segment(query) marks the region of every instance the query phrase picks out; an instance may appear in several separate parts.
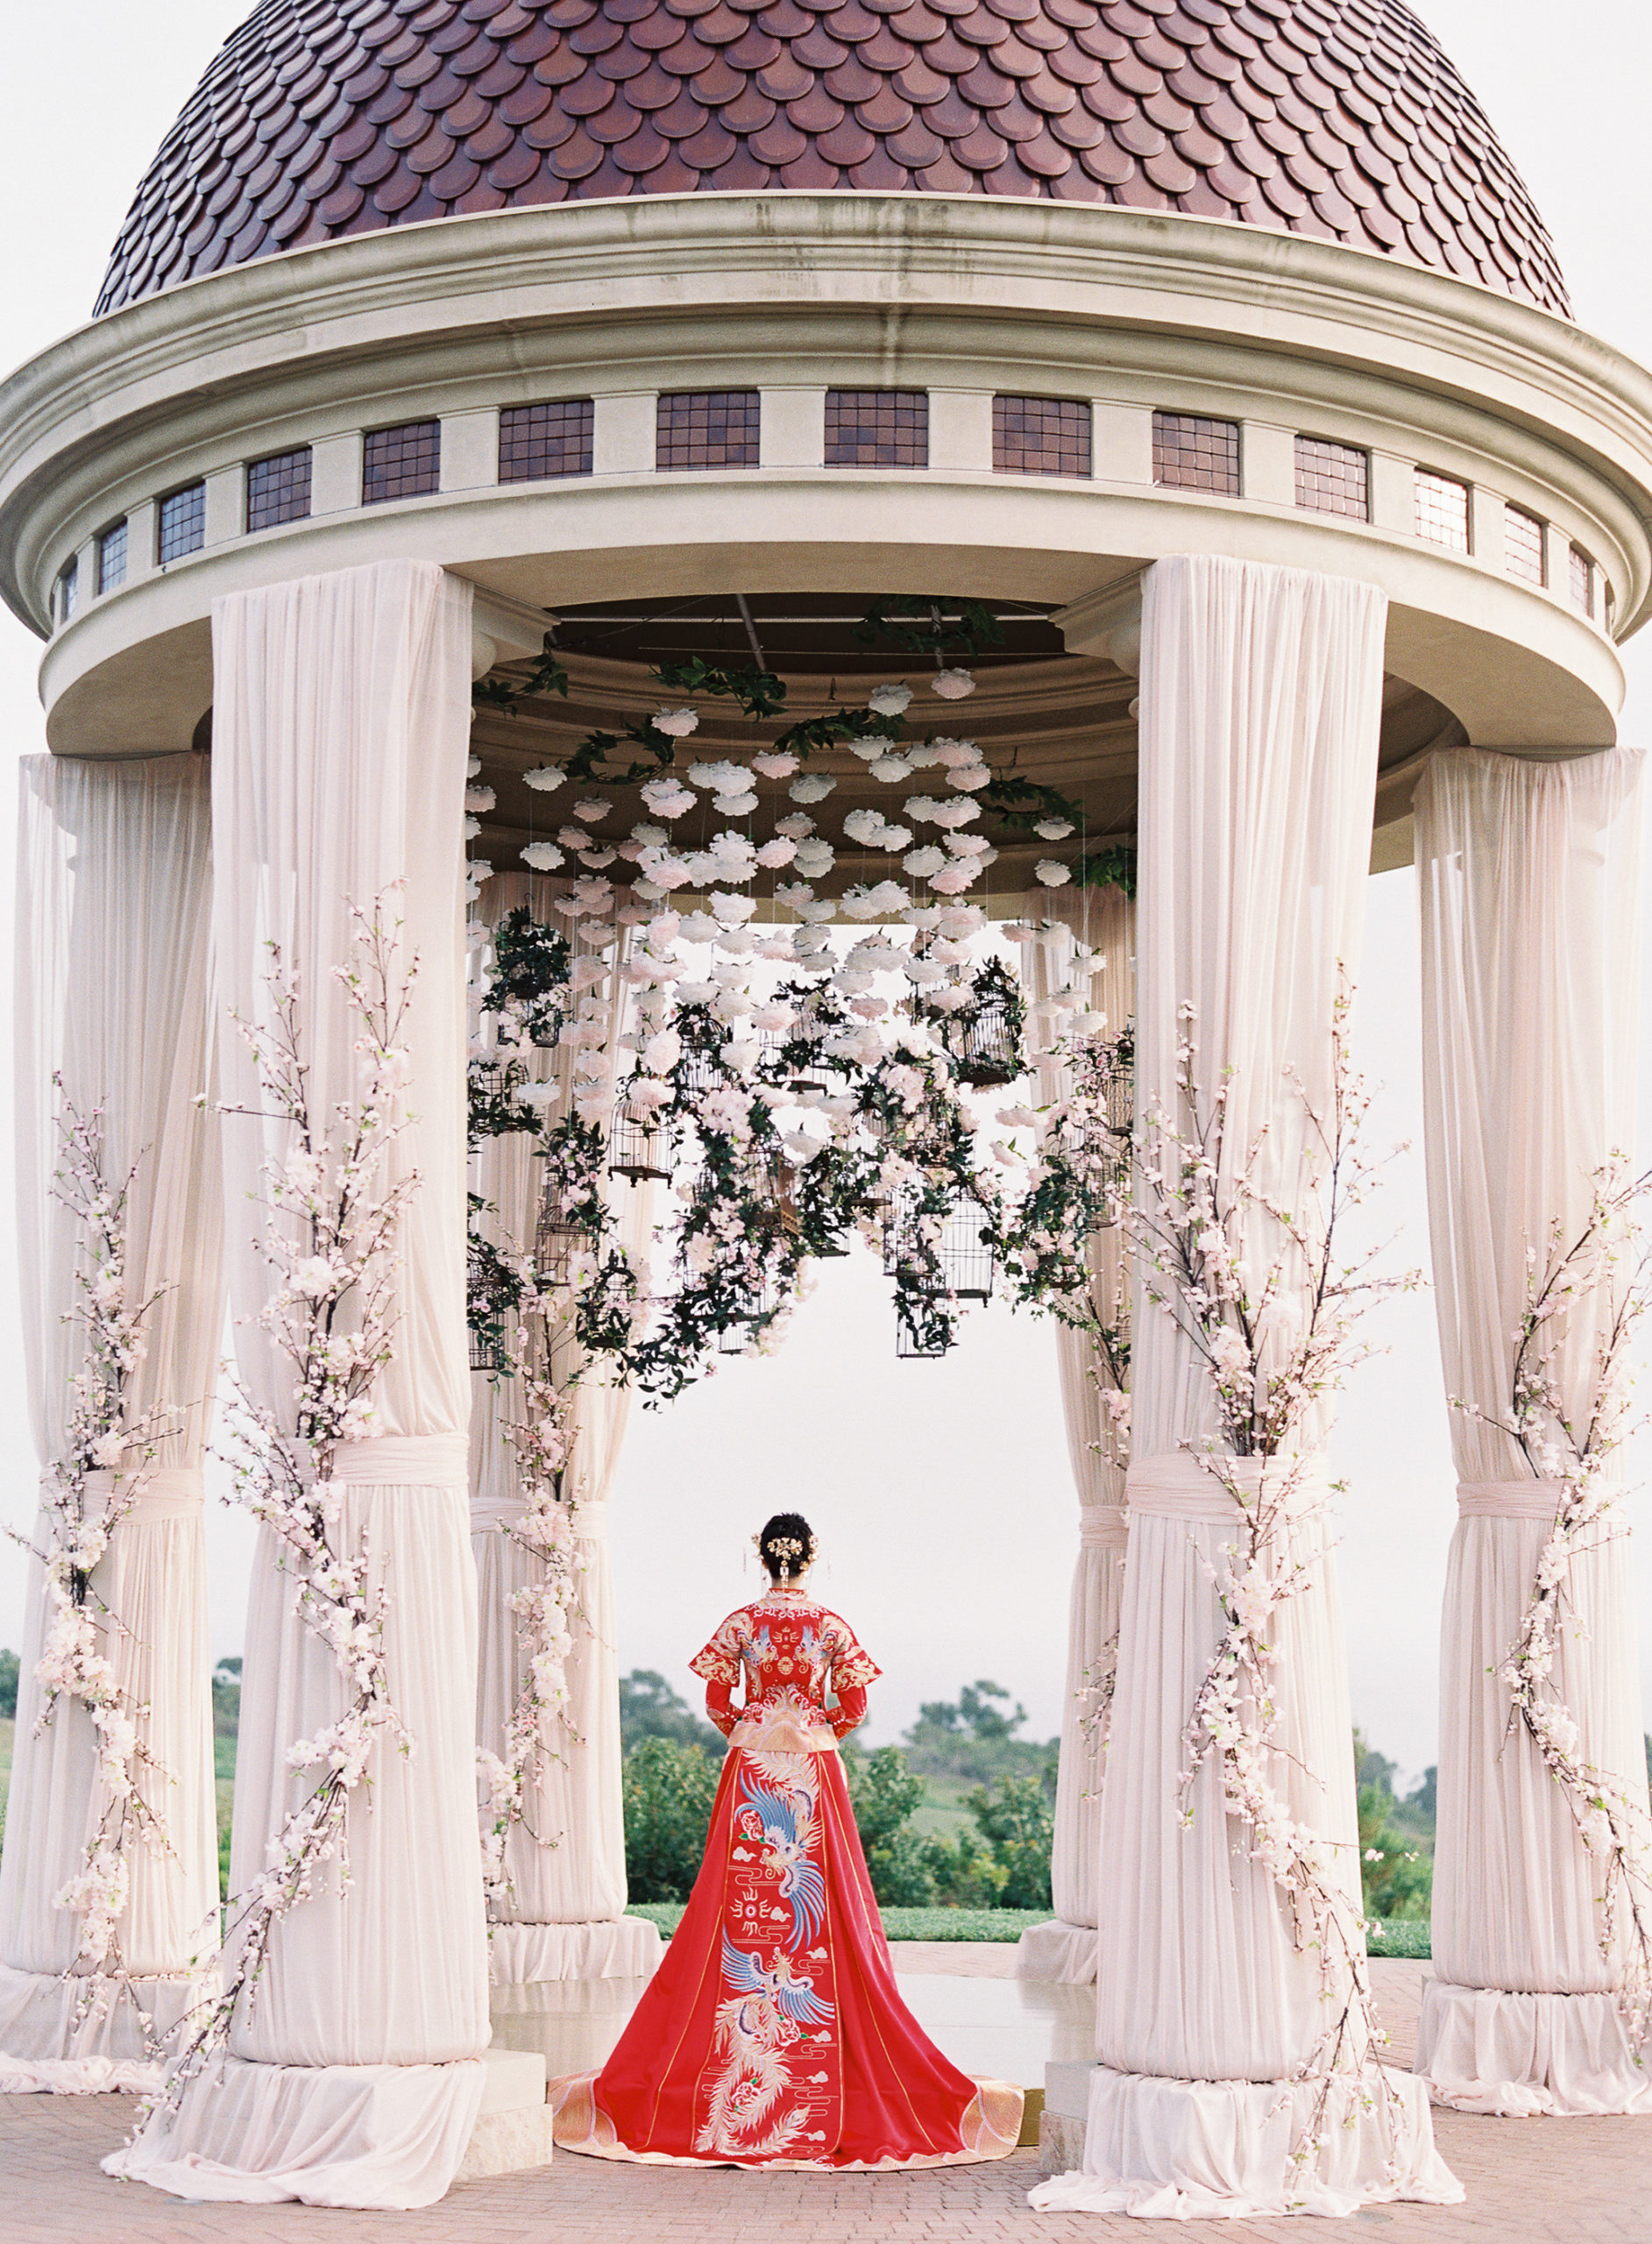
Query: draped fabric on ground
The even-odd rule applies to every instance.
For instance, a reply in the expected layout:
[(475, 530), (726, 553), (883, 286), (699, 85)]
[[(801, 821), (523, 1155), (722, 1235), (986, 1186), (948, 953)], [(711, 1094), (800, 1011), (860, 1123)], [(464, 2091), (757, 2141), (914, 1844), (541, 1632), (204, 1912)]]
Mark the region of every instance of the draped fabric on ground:
[[(341, 1897), (333, 1871), (275, 1929), (269, 1968), (236, 2021), (223, 2082), (204, 2075), (109, 2169), (188, 2196), (404, 2207), (434, 2202), (451, 2179), (480, 2096), (488, 2021), (471, 1714), (475, 1656), (475, 1582), (464, 1500), (470, 1391), (464, 1305), (465, 1161), (462, 808), (469, 730), (470, 588), (431, 565), (393, 561), (230, 596), (215, 603), (214, 841), (219, 867), (215, 925), (221, 1005), (254, 1020), (269, 1019), (268, 943), (299, 977), (301, 1027), (316, 1113), (356, 1097), (355, 1025), (334, 973), (351, 954), (350, 902), (366, 909), (394, 881), (403, 956), (420, 960), (408, 1025), (410, 1129), (389, 1156), (420, 1179), (401, 1231), (394, 1358), (379, 1380), (379, 1439), (344, 1445), (336, 1461), (345, 1487), (338, 1532), (390, 1592), (386, 1640), (393, 1700), (414, 1743), (406, 1757), (379, 1745), (351, 1813), (351, 1890)], [(344, 1708), (332, 1654), (298, 1623), (267, 1531), (259, 1544), (246, 1636), (231, 1884), (239, 1890), (261, 1869), (265, 1846), (309, 1780), (286, 1767), (285, 1749)], [(293, 1424), (293, 1389), (285, 1362), (250, 1318), (272, 1285), (248, 1211), (264, 1160), (285, 1155), (288, 1127), (253, 1113), (224, 1121), (228, 1255), (240, 1373), (253, 1397)], [(245, 1045), (221, 1026), (221, 1076), (228, 1101), (257, 1111), (262, 1104)], [(250, 2124), (226, 2132), (220, 2121), (230, 2090)], [(386, 2066), (402, 2069), (394, 2095), (380, 2092)]]
[[(967, 2077), (930, 2042), (899, 1997), (838, 1755), (826, 1731), (825, 1749), (804, 1752), (729, 1750), (713, 1808), (705, 1859), (683, 1919), (620, 2042), (601, 2072), (551, 2084), (558, 2147), (639, 2162), (840, 2168), (966, 2163), (1007, 2155), (1018, 2138), (1022, 2098), (1018, 2089)], [(782, 1865), (778, 1853), (776, 1797), (811, 1802)], [(794, 1942), (763, 1932), (766, 1921), (792, 1914), (785, 1898), (796, 1892), (807, 1918), (806, 1936)]]
[[(1105, 1760), (1105, 1719), (1099, 1718), (1093, 1689), (1118, 1630), (1125, 1535), (1124, 1473), (1103, 1403), (1105, 1379), (1099, 1351), (1089, 1336), (1058, 1320), (1054, 1332), (1068, 1451), (1080, 1509), (1079, 1544), (1070, 1594), (1066, 1683), (1052, 1860), (1053, 1922), (1028, 1928), (1018, 1942), (1017, 1973), (1030, 1978), (1086, 1985), (1095, 1978), (1100, 1793)], [(1022, 980), (1031, 1005), (1030, 1030), (1034, 1049), (1048, 1050), (1071, 1014), (1040, 1015), (1038, 1006), (1072, 982), (1074, 941), (1087, 944), (1102, 960), (1088, 987), (1090, 1005), (1107, 1016), (1106, 1035), (1116, 1036), (1129, 1024), (1134, 1011), (1134, 905), (1119, 888), (1028, 891), (1023, 917), (1047, 929), (1043, 940), (1023, 948)], [(1093, 1298), (1105, 1323), (1128, 1325), (1129, 1261), (1121, 1229), (1094, 1232), (1089, 1248)], [(1046, 1060), (1038, 1069), (1039, 1105), (1046, 1106), (1067, 1092), (1068, 1071)]]
[[(120, 1942), (138, 2001), (165, 2032), (202, 1989), (198, 1971), (217, 1948), (216, 1831), (200, 1470), (223, 1311), (217, 1120), (195, 1103), (207, 1085), (207, 983), (211, 885), (209, 798), (204, 758), (88, 762), (40, 756), (22, 761), (18, 845), (16, 1090), (24, 1353), (33, 1440), (42, 1460), (64, 1458), (72, 1377), (83, 1357), (83, 1331), (64, 1318), (75, 1302), (79, 1225), (53, 1195), (63, 1095), (83, 1113), (103, 1106), (105, 1179), (117, 1186), (137, 1161), (125, 1228), (130, 1298), (167, 1289), (147, 1320), (148, 1352), (131, 1384), (132, 1419), (165, 1404), (178, 1415), (90, 1587), (125, 1625), (104, 1642), (150, 1750), (175, 1781), (145, 1773), (140, 1789), (167, 1829), (169, 1855), (134, 1843)], [(147, 2077), (141, 2020), (131, 1999), (118, 1999), (102, 2022), (84, 2015), (73, 1978), (82, 1921), (53, 1900), (75, 1873), (104, 1804), (90, 1723), (79, 1703), (60, 1698), (43, 1734), (33, 1733), (44, 1694), (35, 1678), (47, 1609), (41, 1567), (32, 1563), (0, 1898), (0, 2088), (110, 2088)], [(87, 1495), (108, 1496), (109, 1476), (98, 1474)]]
[[(627, 1916), (615, 1622), (606, 1515), (630, 1411), (630, 1390), (596, 1377), (578, 1388), (567, 1484), (575, 1495), (579, 1585), (567, 1672), (571, 1705), (553, 1755), (542, 1757), (526, 1819), (507, 1841), (506, 1868), (512, 1891), (489, 1935), (491, 1975), (500, 1984), (647, 1975), (659, 1962), (661, 1936), (649, 1921)], [(471, 1453), (471, 1530), (479, 1585), (478, 1743), (500, 1755), (524, 1672), (511, 1594), (543, 1577), (543, 1563), (507, 1533), (522, 1506), (514, 1456), (504, 1430), (522, 1410), (518, 1381), (481, 1371), (474, 1373)], [(480, 1219), (498, 1244), (512, 1255), (532, 1251), (542, 1166), (524, 1133), (486, 1139), (475, 1156), (475, 1189), (496, 1212)], [(598, 948), (580, 929), (601, 915), (581, 912), (577, 927), (554, 906), (569, 883), (504, 873), (484, 884), (478, 918), (491, 927), (521, 905), (567, 932), (575, 960), (598, 955)], [(626, 1246), (639, 1256), (648, 1245), (654, 1187), (607, 1180)], [(572, 1054), (566, 1048), (534, 1053), (534, 1074), (559, 1086), (547, 1123), (570, 1111)], [(609, 981), (609, 1057), (621, 1061), (625, 985), (617, 970)], [(560, 1384), (574, 1370), (574, 1350), (559, 1346), (552, 1373)], [(613, 924), (611, 955), (619, 965), (629, 932)]]
[[(1287, 1068), (1322, 1112), (1330, 1098), (1332, 1019), (1340, 966), (1357, 970), (1379, 719), (1386, 601), (1369, 586), (1306, 572), (1195, 556), (1161, 561), (1146, 576), (1143, 636), (1138, 948), (1138, 1115), (1158, 1101), (1175, 1115), (1178, 1043), (1191, 1037), (1204, 1094), (1230, 1083), (1224, 1168), (1229, 1177), (1266, 1123), (1263, 1179), (1297, 1200), (1303, 1118)], [(1308, 2056), (1323, 2026), (1317, 1958), (1295, 1951), (1289, 1908), (1266, 1870), (1238, 1855), (1213, 1760), (1191, 1788), (1192, 1828), (1178, 1827), (1182, 1728), (1219, 1633), (1209, 1565), (1237, 1536), (1234, 1502), (1189, 1453), (1217, 1438), (1215, 1400), (1201, 1362), (1166, 1311), (1147, 1304), (1138, 1271), (1133, 1329), (1130, 1516), (1117, 1681), (1101, 1822), (1097, 2044), (1083, 2169), (1035, 2191), (1034, 2206), (1223, 2217), (1280, 2212), (1304, 2191), (1284, 2155), (1301, 2109), (1279, 2119), (1280, 2086)], [(1325, 1528), (1298, 1524), (1294, 1538), (1312, 1567), (1312, 1586), (1283, 1609), (1280, 1744), (1270, 1777), (1295, 1814), (1346, 1847), (1344, 1879), (1357, 1907), (1356, 1821), (1339, 1601)], [(1461, 2196), (1433, 2151), (1426, 2101), (1407, 2079), (1407, 2140), (1392, 2147), (1378, 2116), (1354, 2113), (1306, 2189), (1312, 2211), (1344, 2212), (1379, 2198)]]
[[(1592, 1176), (1613, 1150), (1633, 1145), (1639, 955), (1639, 881), (1644, 757), (1624, 750), (1556, 763), (1463, 749), (1432, 758), (1416, 791), (1416, 855), (1422, 904), (1425, 1131), (1439, 1326), (1448, 1393), (1506, 1417), (1530, 1247), (1542, 1261), (1554, 1223), (1570, 1241), (1588, 1218)], [(1620, 1969), (1599, 1947), (1600, 1871), (1583, 1849), (1568, 1802), (1524, 1731), (1507, 1736), (1510, 1695), (1498, 1672), (1514, 1643), (1556, 1510), (1554, 1489), (1534, 1477), (1512, 1438), (1455, 1410), (1450, 1428), (1460, 1490), (1443, 1623), (1439, 1809), (1434, 1892), (1434, 1973), (1425, 1990), (1417, 2064), (1438, 2101), (1502, 2113), (1652, 2112), (1652, 2084), (1632, 2060), (1611, 1991)], [(1579, 1725), (1582, 1756), (1646, 1798), (1627, 1518), (1610, 1515), (1572, 1566), (1570, 1620), (1561, 1631), (1555, 1685)], [(1557, 1370), (1574, 1417), (1586, 1412), (1604, 1301), (1570, 1314)]]

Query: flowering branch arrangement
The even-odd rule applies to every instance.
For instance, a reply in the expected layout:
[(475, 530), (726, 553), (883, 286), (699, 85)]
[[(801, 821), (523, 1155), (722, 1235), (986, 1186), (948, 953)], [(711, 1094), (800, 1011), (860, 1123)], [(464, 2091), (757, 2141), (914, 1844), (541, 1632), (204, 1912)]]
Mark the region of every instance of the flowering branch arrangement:
[(401, 963), (387, 891), (365, 910), (351, 904), (352, 955), (334, 971), (356, 1025), (357, 1093), (318, 1111), (302, 1046), (298, 982), (272, 944), (266, 1022), (235, 1021), (256, 1062), (262, 1105), (222, 1110), (280, 1122), (287, 1146), (263, 1166), (266, 1221), (259, 1246), (275, 1284), (253, 1321), (269, 1336), (292, 1383), (291, 1406), (279, 1416), (237, 1383), (220, 1452), (230, 1473), (233, 1495), (277, 1540), (279, 1565), (293, 1580), (296, 1616), (333, 1653), (344, 1707), (334, 1722), (287, 1748), (287, 1765), (305, 1776), (308, 1788), (268, 1843), (264, 1871), (229, 1903), (230, 1930), (238, 1936), (234, 1966), (169, 2075), (157, 2105), (174, 2109), (187, 2083), (227, 2038), (241, 2000), (253, 2001), (278, 1925), (330, 1874), (349, 1890), (349, 1808), (380, 1747), (411, 1748), (391, 1696), (384, 1637), (387, 1599), (372, 1580), (369, 1550), (344, 1548), (340, 1534), (345, 1490), (333, 1473), (338, 1444), (370, 1438), (378, 1431), (373, 1390), (394, 1351), (399, 1231), (420, 1180), (411, 1167), (389, 1176), (389, 1154), (409, 1125), (402, 1098), (411, 1062), (404, 1034), (418, 960)]
[[(149, 1750), (145, 1734), (149, 1710), (124, 1688), (110, 1649), (130, 1632), (94, 1587), (94, 1576), (145, 1484), (160, 1441), (179, 1427), (179, 1412), (164, 1403), (134, 1413), (131, 1385), (145, 1353), (145, 1324), (167, 1289), (160, 1285), (141, 1299), (131, 1298), (126, 1261), (126, 1211), (138, 1163), (117, 1186), (104, 1179), (103, 1110), (78, 1111), (53, 1076), (62, 1110), (58, 1121), (61, 1158), (53, 1192), (79, 1227), (74, 1305), (67, 1317), (84, 1336), (80, 1362), (72, 1378), (64, 1447), (43, 1477), (44, 1549), (9, 1529), (41, 1562), (49, 1607), (44, 1644), (36, 1672), (45, 1694), (34, 1730), (43, 1735), (65, 1697), (85, 1706), (96, 1740), (95, 1818), (80, 1869), (54, 1898), (54, 1906), (80, 1914), (82, 1922), (73, 1974), (82, 1980), (81, 2014), (104, 2017), (117, 1993), (136, 1999), (121, 1949), (120, 1923), (130, 1901), (131, 1849), (138, 1844), (167, 1855), (172, 1850), (163, 1818), (152, 1796), (176, 1780)], [(140, 2011), (146, 2055), (156, 2055), (148, 2020)], [(94, 1474), (110, 1480), (108, 1495), (94, 1490)]]
[[(1569, 1627), (1581, 1633), (1571, 1589), (1574, 1560), (1613, 1534), (1623, 1487), (1608, 1474), (1630, 1431), (1631, 1342), (1652, 1297), (1652, 1258), (1635, 1217), (1652, 1175), (1634, 1176), (1620, 1156), (1594, 1172), (1587, 1215), (1576, 1236), (1567, 1240), (1558, 1221), (1551, 1226), (1542, 1261), (1529, 1249), (1525, 1297), (1516, 1329), (1507, 1414), (1495, 1416), (1455, 1396), (1452, 1406), (1507, 1437), (1533, 1477), (1554, 1485), (1557, 1502), (1514, 1641), (1499, 1672), (1509, 1693), (1508, 1735), (1528, 1738), (1568, 1805), (1580, 1843), (1599, 1874), (1598, 1939), (1634, 2060), (1641, 2063), (1652, 2027), (1652, 1836), (1639, 1789), (1585, 1758), (1578, 1725), (1556, 1679), (1561, 1642)], [(1593, 1336), (1582, 1384), (1567, 1375), (1580, 1330)]]
[(1181, 1815), (1192, 1823), (1191, 1787), (1201, 1767), (1215, 1763), (1228, 1816), (1243, 1834), (1241, 1850), (1266, 1871), (1289, 1908), (1296, 1949), (1316, 1956), (1326, 2022), (1294, 2077), (1316, 2091), (1289, 2155), (1303, 2185), (1326, 2141), (1333, 2102), (1384, 2112), (1392, 2140), (1401, 2110), (1379, 2056), (1386, 2039), (1374, 2015), (1357, 1884), (1351, 1895), (1337, 1844), (1294, 1813), (1273, 1779), (1286, 1704), (1279, 1630), (1285, 1608), (1310, 1590), (1329, 1489), (1312, 1465), (1324, 1404), (1350, 1369), (1370, 1352), (1357, 1336), (1359, 1316), (1376, 1296), (1420, 1283), (1417, 1273), (1383, 1277), (1372, 1268), (1379, 1249), (1344, 1261), (1337, 1234), (1378, 1174), (1359, 1144), (1370, 1096), (1351, 1067), (1346, 1038), (1350, 998), (1344, 985), (1333, 1009), (1329, 1111), (1321, 1112), (1300, 1089), (1302, 1129), (1296, 1173), (1287, 1190), (1267, 1182), (1267, 1127), (1245, 1147), (1230, 1145), (1227, 1116), (1232, 1077), (1207, 1093), (1196, 1078), (1195, 1012), (1184, 1005), (1173, 1112), (1156, 1102), (1149, 1111), (1139, 1169), (1144, 1189), (1126, 1219), (1151, 1300), (1172, 1317), (1205, 1367), (1216, 1408), (1217, 1440), (1198, 1460), (1234, 1502), (1238, 1531), (1214, 1576), (1222, 1632), (1184, 1725)]

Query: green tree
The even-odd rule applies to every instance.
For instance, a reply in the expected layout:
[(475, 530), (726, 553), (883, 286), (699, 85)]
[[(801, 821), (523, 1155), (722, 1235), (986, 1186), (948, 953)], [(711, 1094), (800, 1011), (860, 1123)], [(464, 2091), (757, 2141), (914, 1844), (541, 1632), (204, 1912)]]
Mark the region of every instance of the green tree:
[(20, 1672), (20, 1658), (17, 1652), (10, 1649), (0, 1649), (0, 1718), (16, 1718)]
[(908, 1769), (904, 1757), (897, 1747), (885, 1746), (869, 1753), (847, 1744), (841, 1754), (845, 1773), (875, 1895), (881, 1905), (921, 1907), (935, 1899), (935, 1880), (925, 1843), (908, 1828), (911, 1815), (922, 1803), (926, 1791), (925, 1780)]
[(1047, 1770), (1053, 1773), (1060, 1747), (1057, 1739), (1043, 1743), (1017, 1735), (1027, 1720), (1025, 1709), (1004, 1687), (985, 1678), (962, 1687), (956, 1701), (934, 1701), (920, 1704), (918, 1719), (904, 1735), (911, 1765), (922, 1774), (954, 1776), (989, 1785), (1004, 1775), (1042, 1777)]
[(626, 1750), (645, 1737), (663, 1737), (698, 1745), (720, 1758), (724, 1750), (724, 1740), (708, 1722), (697, 1715), (662, 1674), (654, 1671), (636, 1670), (619, 1680), (621, 1742)]
[(1365, 1914), (1376, 1919), (1426, 1919), (1431, 1902), (1433, 1837), (1436, 1769), (1429, 1768), (1419, 1786), (1402, 1800), (1395, 1800), (1392, 1783), (1396, 1765), (1386, 1757), (1367, 1748), (1358, 1729), (1354, 1730), (1352, 1743), (1357, 1786), (1358, 1845)]
[(1039, 1909), (1052, 1907), (1053, 1803), (1046, 1785), (1038, 1778), (1004, 1776), (992, 1790), (977, 1786), (967, 1802), (1003, 1878), (1000, 1905), (1010, 1908)]
[(667, 1737), (642, 1737), (626, 1758), (622, 1772), (627, 1873), (631, 1899), (639, 1901), (685, 1901), (701, 1865), (720, 1772), (718, 1763), (697, 1744)]

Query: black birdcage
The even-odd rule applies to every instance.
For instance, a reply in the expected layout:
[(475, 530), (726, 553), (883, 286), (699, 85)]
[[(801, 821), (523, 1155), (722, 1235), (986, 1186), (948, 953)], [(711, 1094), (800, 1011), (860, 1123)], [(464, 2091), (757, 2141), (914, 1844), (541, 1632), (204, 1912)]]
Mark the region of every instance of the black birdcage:
[(1018, 989), (1001, 960), (989, 958), (973, 979), (969, 1004), (945, 1019), (939, 1032), (961, 1081), (975, 1088), (1002, 1086), (1015, 1081), (1025, 1069), (1021, 1038), (1025, 1009)]
[(913, 1292), (927, 1297), (950, 1296), (960, 1301), (986, 1302), (991, 1298), (996, 1275), (996, 1253), (983, 1235), (988, 1219), (985, 1209), (967, 1193), (951, 1204), (935, 1224), (935, 1218), (924, 1218), (913, 1200), (896, 1206), (886, 1217), (884, 1227), (884, 1275), (903, 1279)]
[(717, 1353), (725, 1356), (742, 1356), (757, 1335), (757, 1329), (763, 1321), (771, 1317), (779, 1305), (779, 1296), (772, 1280), (765, 1274), (748, 1283), (738, 1310), (736, 1321), (724, 1326), (717, 1335)]
[(1099, 1057), (1100, 1088), (1109, 1140), (1110, 1182), (1111, 1196), (1117, 1204), (1127, 1200), (1131, 1192), (1133, 1149), (1135, 1083), (1134, 1023), (1128, 1023), (1117, 1036), (1102, 1047)]
[(543, 1180), (535, 1221), (534, 1267), (535, 1279), (541, 1286), (564, 1286), (569, 1282), (575, 1257), (594, 1246), (594, 1235), (589, 1225), (577, 1218), (562, 1180), (549, 1171)]
[(645, 1181), (669, 1181), (671, 1173), (669, 1132), (658, 1111), (640, 1104), (623, 1101), (616, 1111), (610, 1135), (608, 1172), (635, 1183)]
[(831, 1028), (819, 991), (810, 991), (798, 1004), (791, 1028), (777, 1040), (780, 1046), (803, 1044), (814, 1047), (812, 1059), (788, 1079), (788, 1088), (795, 1094), (828, 1090), (830, 1076), (841, 1072), (819, 1049)]
[(469, 1365), (472, 1371), (498, 1372), (505, 1361), (505, 1314), (491, 1291), (489, 1259), (474, 1239), (467, 1250), (467, 1320), (469, 1330)]

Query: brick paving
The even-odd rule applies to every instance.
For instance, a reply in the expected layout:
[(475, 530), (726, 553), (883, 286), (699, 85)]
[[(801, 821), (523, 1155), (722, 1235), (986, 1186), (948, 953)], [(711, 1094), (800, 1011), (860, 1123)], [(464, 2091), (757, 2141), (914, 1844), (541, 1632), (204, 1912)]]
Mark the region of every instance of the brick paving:
[[(195, 2206), (103, 2177), (96, 2163), (130, 2125), (131, 2098), (0, 2098), (0, 2239), (20, 2244), (731, 2244), (734, 2236), (783, 2237), (814, 2244), (1144, 2244), (1144, 2224), (1104, 2216), (1032, 2214), (1025, 2196), (1038, 2179), (1037, 2152), (1027, 2150), (993, 2166), (902, 2174), (826, 2177), (632, 2168), (563, 2155), (549, 2169), (462, 2185), (432, 2210), (402, 2214), (344, 2213), (299, 2206)], [(1333, 2234), (1380, 2234), (1382, 2244), (1652, 2244), (1652, 2120), (1502, 2120), (1436, 2113), (1436, 2138), (1470, 2195), (1461, 2208), (1370, 2207)], [(1424, 1967), (1389, 1963), (1376, 1969), (1397, 2052), (1407, 2052)], [(1184, 2231), (1214, 2244), (1304, 2244), (1301, 2222), (1188, 2223)], [(1004, 1971), (1008, 1954), (975, 1966), (991, 1977)], [(929, 1967), (961, 1969), (958, 1950)], [(901, 1969), (922, 1968), (918, 1956), (901, 1955)]]

